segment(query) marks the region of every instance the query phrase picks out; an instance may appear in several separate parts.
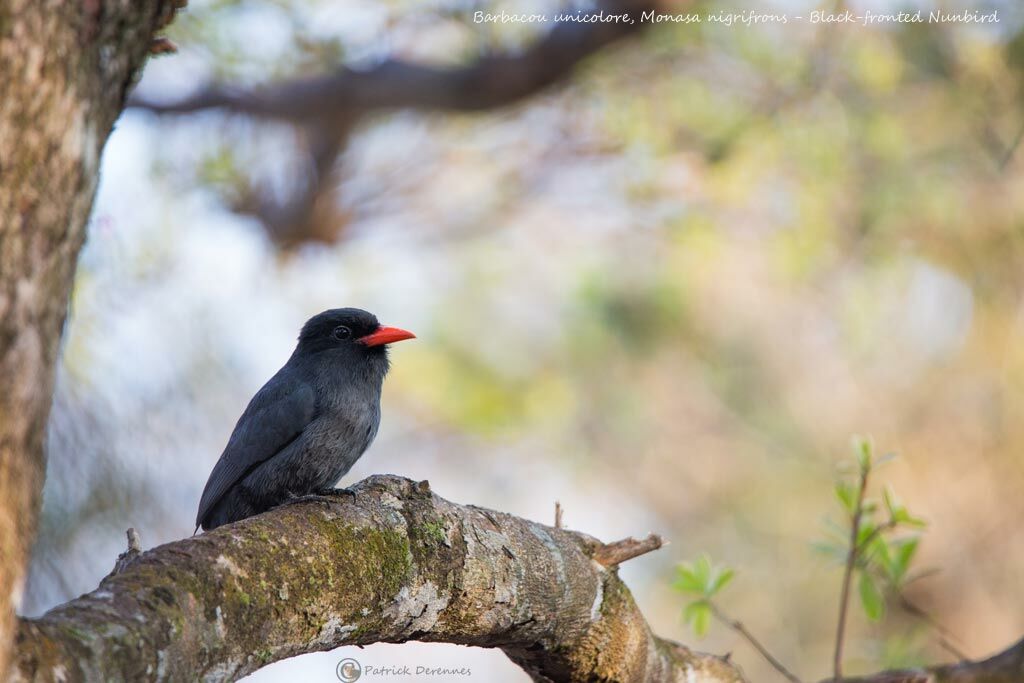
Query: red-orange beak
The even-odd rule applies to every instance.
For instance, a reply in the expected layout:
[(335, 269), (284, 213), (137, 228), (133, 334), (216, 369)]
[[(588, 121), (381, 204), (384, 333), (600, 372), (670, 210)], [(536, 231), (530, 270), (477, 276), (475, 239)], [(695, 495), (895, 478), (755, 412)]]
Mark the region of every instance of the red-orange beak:
[(392, 327), (380, 326), (377, 330), (370, 334), (362, 337), (356, 340), (370, 347), (383, 345), (405, 340), (415, 338), (414, 334), (408, 331), (398, 328)]

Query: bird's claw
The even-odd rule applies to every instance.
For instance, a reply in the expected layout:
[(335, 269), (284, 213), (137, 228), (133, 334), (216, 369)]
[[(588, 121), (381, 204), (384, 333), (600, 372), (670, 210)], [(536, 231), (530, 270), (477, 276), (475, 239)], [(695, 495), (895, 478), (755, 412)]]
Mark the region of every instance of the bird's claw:
[(299, 495), (292, 495), (285, 501), (280, 504), (279, 507), (306, 502), (318, 502), (328, 506), (340, 495), (347, 495), (355, 497), (355, 493), (349, 489), (341, 488), (330, 488), (321, 490), (311, 494)]
[(349, 496), (354, 499), (356, 497), (356, 493), (351, 488), (330, 488), (319, 491), (316, 495), (327, 497)]
[(318, 494), (307, 494), (305, 495), (293, 496), (281, 503), (278, 507), (282, 507), (297, 504), (308, 502), (319, 502), (329, 507), (331, 500), (329, 497)]

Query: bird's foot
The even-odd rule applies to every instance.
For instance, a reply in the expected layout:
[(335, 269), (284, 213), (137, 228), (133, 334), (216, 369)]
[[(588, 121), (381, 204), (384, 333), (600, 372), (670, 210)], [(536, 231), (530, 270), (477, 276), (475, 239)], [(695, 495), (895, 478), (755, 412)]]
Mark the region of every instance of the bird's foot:
[(348, 496), (354, 499), (356, 497), (356, 493), (351, 488), (329, 488), (318, 491), (316, 495), (327, 497), (331, 497)]
[(332, 488), (323, 489), (311, 494), (299, 495), (292, 495), (277, 507), (307, 502), (318, 502), (328, 506), (339, 496), (344, 495), (355, 497), (355, 493), (349, 489)]
[(308, 502), (319, 502), (329, 507), (332, 499), (327, 496), (322, 495), (318, 493), (313, 494), (297, 495), (293, 495), (278, 505), (277, 507), (281, 507)]

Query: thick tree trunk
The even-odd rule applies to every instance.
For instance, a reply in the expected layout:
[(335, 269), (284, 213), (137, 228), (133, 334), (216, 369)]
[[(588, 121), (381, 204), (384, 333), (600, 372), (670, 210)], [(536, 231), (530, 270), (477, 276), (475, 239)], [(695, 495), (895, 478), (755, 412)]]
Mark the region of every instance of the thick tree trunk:
[(51, 400), (54, 368), (77, 258), (95, 190), (101, 149), (124, 104), (126, 93), (146, 55), (153, 33), (173, 15), (173, 0), (85, 0), (77, 2), (6, 0), (0, 4), (0, 378), (4, 378), (0, 393), (0, 675), (6, 668), (27, 559), (34, 535), (44, 475), (43, 437)]

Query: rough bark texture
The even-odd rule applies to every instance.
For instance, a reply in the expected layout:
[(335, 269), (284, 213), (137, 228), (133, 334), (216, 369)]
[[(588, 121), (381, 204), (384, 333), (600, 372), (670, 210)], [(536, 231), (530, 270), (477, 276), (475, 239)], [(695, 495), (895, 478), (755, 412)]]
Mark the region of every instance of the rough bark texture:
[(18, 637), (15, 681), (152, 680), (220, 680), (237, 678), (281, 658), (348, 645), (380, 642), (439, 641), (500, 648), (539, 681), (633, 681), (740, 682), (740, 673), (723, 658), (697, 653), (653, 635), (617, 573), (590, 559), (600, 544), (590, 537), (471, 506), (458, 506), (432, 494), (426, 484), (382, 475), (357, 484), (354, 496), (285, 506), (270, 513), (146, 552), (103, 581), (98, 589), (35, 620), (23, 620)]
[(27, 558), (34, 534), (45, 468), (42, 440), (52, 397), (53, 371), (77, 258), (95, 190), (101, 151), (156, 29), (165, 24), (173, 13), (172, 0), (87, 0), (80, 2), (5, 0), (0, 5), (0, 377), (4, 378), (0, 398), (0, 676), (6, 669)]
[[(117, 568), (95, 591), (19, 625), (12, 681), (230, 681), (280, 659), (341, 646), (416, 640), (500, 648), (537, 681), (742, 683), (742, 674), (727, 658), (700, 653), (653, 635), (618, 574), (595, 560), (609, 547), (586, 535), (471, 506), (456, 505), (431, 493), (428, 485), (393, 476), (374, 476), (353, 487), (354, 495), (292, 505), (143, 553), (131, 548), (117, 560)], [(989, 660), (845, 679), (844, 683), (1018, 683), (1024, 679), (1023, 641)]]

